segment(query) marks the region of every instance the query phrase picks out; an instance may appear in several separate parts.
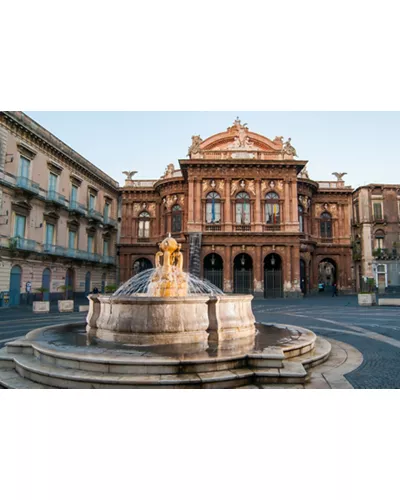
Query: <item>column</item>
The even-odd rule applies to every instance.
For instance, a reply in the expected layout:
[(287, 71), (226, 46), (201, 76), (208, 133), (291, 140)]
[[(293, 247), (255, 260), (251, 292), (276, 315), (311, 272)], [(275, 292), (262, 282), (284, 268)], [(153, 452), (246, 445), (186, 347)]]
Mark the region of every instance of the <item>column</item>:
[(225, 231), (232, 231), (231, 208), (230, 192), (231, 188), (231, 181), (232, 180), (228, 179), (225, 182), (225, 196), (224, 211), (224, 215)]
[(255, 249), (254, 275), (254, 292), (255, 296), (262, 296), (264, 291), (263, 286), (263, 268), (261, 260), (261, 246), (256, 246)]
[(195, 214), (194, 218), (196, 225), (198, 231), (201, 231), (202, 216), (201, 215), (201, 184), (200, 180), (196, 180), (195, 191)]
[(232, 252), (232, 246), (226, 246), (225, 248), (224, 271), (224, 286), (223, 291), (226, 292), (232, 292), (233, 290), (233, 282), (232, 275), (233, 271)]
[(300, 250), (299, 246), (292, 246), (292, 253), (291, 251), (292, 257), (292, 285), (296, 294), (296, 295), (300, 293), (301, 289), (300, 284)]
[(262, 230), (261, 209), (261, 180), (257, 178), (256, 183), (256, 190), (255, 211), (255, 231), (261, 232)]
[(190, 224), (194, 222), (193, 212), (194, 196), (194, 184), (193, 180), (189, 180), (188, 187), (188, 224)]
[(288, 182), (285, 182), (284, 187), (284, 222), (286, 226), (290, 221), (290, 199), (289, 186)]
[(298, 207), (297, 186), (297, 181), (295, 185), (295, 183), (291, 181), (290, 184), (290, 189), (291, 209), (291, 221), (294, 223), (298, 223)]

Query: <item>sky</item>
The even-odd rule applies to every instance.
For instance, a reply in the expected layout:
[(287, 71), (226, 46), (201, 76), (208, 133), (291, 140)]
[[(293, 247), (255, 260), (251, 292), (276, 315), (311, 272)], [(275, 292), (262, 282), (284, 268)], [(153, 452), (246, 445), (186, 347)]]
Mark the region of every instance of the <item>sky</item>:
[(100, 112), (87, 112), (27, 111), (28, 115), (76, 151), (123, 185), (125, 177), (121, 171), (137, 170), (136, 179), (157, 179), (163, 174), (166, 166), (171, 162), (179, 169), (178, 160), (186, 158), (192, 135), (200, 135), (203, 140), (212, 135), (227, 130), (237, 116), (248, 126), (250, 131), (263, 135), (272, 140), (277, 136), (290, 137), (300, 160), (308, 160), (308, 171), (311, 179), (319, 181), (335, 180), (331, 172), (347, 172), (346, 183), (354, 188), (364, 184), (375, 183), (400, 184), (400, 163), (398, 151), (400, 128), (400, 112), (249, 112), (243, 111), (221, 112)]

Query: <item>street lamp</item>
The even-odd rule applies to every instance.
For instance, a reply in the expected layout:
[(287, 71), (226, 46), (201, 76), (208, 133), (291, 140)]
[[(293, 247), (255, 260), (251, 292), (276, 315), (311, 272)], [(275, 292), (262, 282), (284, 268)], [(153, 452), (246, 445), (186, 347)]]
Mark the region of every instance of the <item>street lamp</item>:
[(241, 262), (242, 267), (244, 267), (245, 263), (245, 258), (244, 254), (242, 254), (240, 262)]
[(275, 261), (276, 263), (275, 259), (274, 254), (272, 254), (270, 262), (271, 262), (271, 266), (274, 267), (275, 265)]
[(212, 254), (211, 257), (211, 264), (213, 268), (214, 266), (216, 261), (215, 256), (215, 254)]

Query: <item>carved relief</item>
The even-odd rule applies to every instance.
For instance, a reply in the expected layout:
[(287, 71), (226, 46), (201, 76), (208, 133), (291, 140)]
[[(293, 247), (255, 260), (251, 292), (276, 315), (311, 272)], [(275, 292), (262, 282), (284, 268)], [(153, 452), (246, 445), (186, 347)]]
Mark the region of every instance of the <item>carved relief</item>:
[(250, 191), (255, 197), (256, 192), (255, 189), (255, 185), (254, 180), (252, 180), (248, 182), (248, 186), (247, 187), (248, 191)]
[(199, 158), (202, 156), (201, 152), (200, 145), (202, 142), (200, 135), (195, 135), (197, 136), (192, 136), (192, 143), (188, 150), (188, 152), (187, 156), (191, 158)]
[(234, 180), (233, 182), (232, 180), (231, 189), (231, 196), (233, 196), (237, 190), (239, 185), (239, 181), (238, 180)]
[(225, 185), (224, 180), (219, 180), (218, 183), (218, 188), (221, 193), (222, 195), (224, 191), (224, 187)]
[(202, 183), (202, 192), (204, 193), (208, 190), (209, 184), (208, 185), (208, 180), (203, 180)]

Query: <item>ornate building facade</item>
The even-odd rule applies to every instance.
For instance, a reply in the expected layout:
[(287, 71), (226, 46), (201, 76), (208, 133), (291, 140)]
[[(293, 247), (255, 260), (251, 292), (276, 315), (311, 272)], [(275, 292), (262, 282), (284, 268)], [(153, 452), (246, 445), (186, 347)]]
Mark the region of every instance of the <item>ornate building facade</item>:
[(0, 112), (0, 306), (6, 302), (13, 306), (26, 302), (28, 297), (42, 288), (45, 300), (61, 298), (63, 286), (67, 287), (68, 297), (88, 294), (94, 286), (103, 291), (107, 283), (116, 284), (116, 267), (115, 250), (117, 239), (118, 183), (22, 112)]
[(161, 178), (149, 180), (134, 180), (135, 172), (126, 172), (127, 179), (121, 191), (122, 200), (122, 220), (119, 249), (120, 259), (120, 277), (123, 282), (139, 271), (153, 266), (158, 243), (170, 232), (182, 245), (185, 269), (214, 283), (226, 292), (250, 293), (267, 297), (296, 297), (321, 290), (336, 282), (342, 294), (354, 290), (354, 271), (352, 265), (351, 220), (352, 189), (343, 182), (343, 174), (335, 174), (338, 180), (323, 182), (311, 180), (307, 172), (307, 161), (298, 160), (290, 139), (285, 142), (281, 136), (272, 140), (251, 131), (237, 118), (233, 125), (223, 132), (202, 140), (200, 136), (193, 136), (187, 159), (179, 160), (179, 170), (170, 164)]
[(355, 269), (357, 290), (362, 289), (364, 277), (373, 278), (380, 291), (395, 292), (400, 291), (400, 185), (372, 184), (355, 189), (353, 195), (353, 254)]

